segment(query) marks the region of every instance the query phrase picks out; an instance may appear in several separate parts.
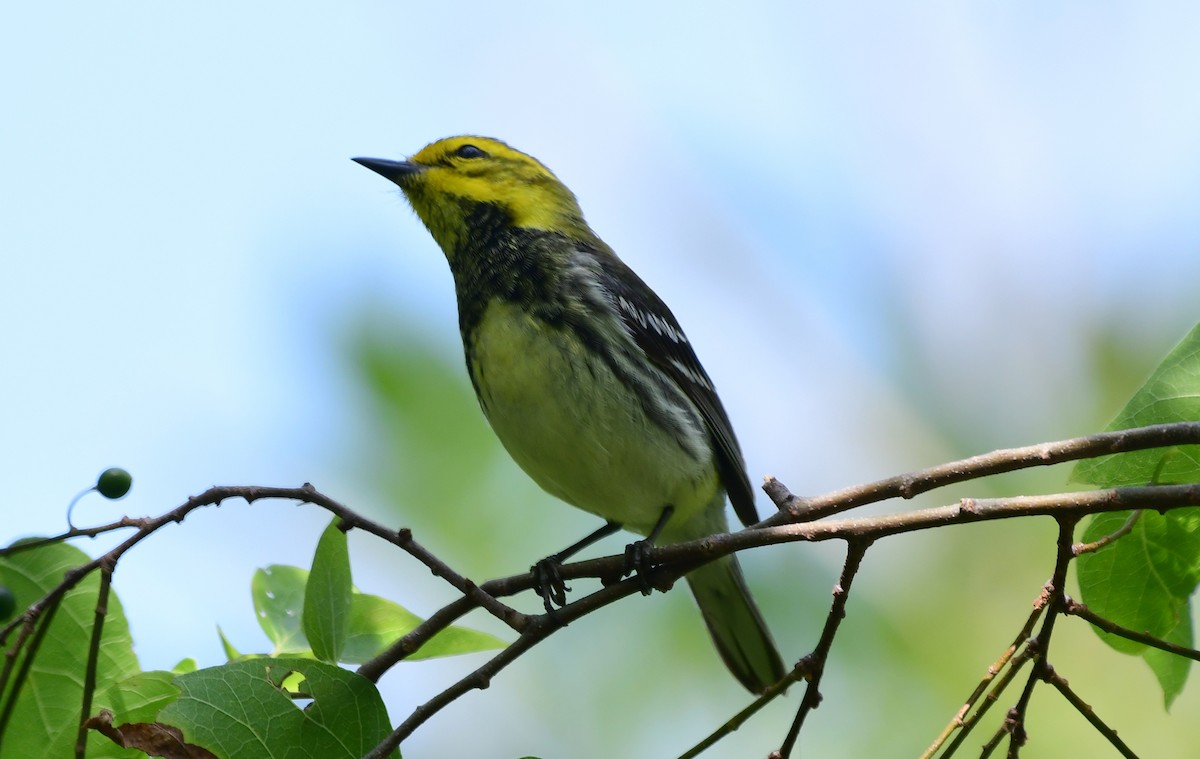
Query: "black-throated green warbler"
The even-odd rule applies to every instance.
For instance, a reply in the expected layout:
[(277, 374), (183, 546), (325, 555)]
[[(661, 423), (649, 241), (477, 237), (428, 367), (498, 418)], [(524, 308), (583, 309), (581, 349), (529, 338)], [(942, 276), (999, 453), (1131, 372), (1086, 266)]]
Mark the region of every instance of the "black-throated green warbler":
[[(723, 406), (684, 333), (666, 304), (588, 227), (574, 195), (541, 162), (494, 139), (466, 135), (433, 142), (407, 161), (355, 158), (357, 162), (396, 183), (445, 254), (454, 277), (467, 369), (486, 418), (511, 456), (544, 490), (568, 503), (667, 544), (726, 531), (724, 502), (727, 492), (742, 523), (757, 522), (754, 499), (740, 449)], [(782, 662), (732, 555), (692, 571), (686, 576), (719, 653), (738, 680), (755, 693), (783, 677)]]

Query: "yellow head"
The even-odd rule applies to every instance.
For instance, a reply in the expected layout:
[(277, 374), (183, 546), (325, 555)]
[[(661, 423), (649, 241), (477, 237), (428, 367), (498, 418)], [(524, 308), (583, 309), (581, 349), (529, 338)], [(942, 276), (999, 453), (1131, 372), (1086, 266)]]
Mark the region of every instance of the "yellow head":
[(475, 136), (457, 136), (432, 142), (405, 162), (360, 158), (353, 159), (397, 184), (447, 256), (453, 259), (460, 246), (485, 230), (479, 228), (484, 222), (511, 227), (555, 231), (571, 236), (593, 236), (573, 194), (540, 162), (498, 140)]

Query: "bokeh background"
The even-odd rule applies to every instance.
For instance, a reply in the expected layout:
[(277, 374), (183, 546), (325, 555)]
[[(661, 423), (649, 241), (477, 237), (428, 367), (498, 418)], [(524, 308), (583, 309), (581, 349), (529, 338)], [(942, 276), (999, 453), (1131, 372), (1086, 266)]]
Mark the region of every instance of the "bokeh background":
[[(1200, 315), (1200, 52), (1195, 4), (718, 3), (239, 3), (8, 4), (0, 13), (0, 369), (5, 539), (60, 531), (67, 502), (109, 465), (128, 467), (136, 484), (122, 503), (86, 498), (75, 512), (82, 523), (161, 512), (213, 484), (313, 484), (356, 509), (400, 526), (476, 580), (520, 571), (596, 525), (543, 495), (505, 458), (479, 415), (462, 370), (451, 278), (439, 251), (391, 186), (347, 159), (359, 155), (399, 158), (442, 136), (470, 131), (499, 137), (538, 156), (575, 190), (594, 227), (672, 305), (722, 392), (755, 477), (773, 473), (799, 493), (816, 493), (991, 449), (1096, 431)], [(931, 741), (1019, 627), (1052, 565), (1052, 522), (969, 526), (888, 540), (869, 553), (827, 675), (824, 703), (802, 737), (808, 757), (914, 756)], [(433, 719), (405, 745), (406, 756), (674, 757), (744, 705), (747, 697), (720, 666), (685, 592), (627, 601), (565, 631)], [(115, 577), (145, 669), (169, 667), (184, 656), (220, 663), (217, 625), (245, 652), (266, 648), (249, 603), (251, 571), (271, 563), (307, 564), (326, 517), (313, 507), (231, 503), (194, 515), (124, 558)], [(1140, 661), (1110, 653), (1080, 623), (1059, 626), (1054, 664), (1144, 757), (1193, 757), (1200, 734), (1194, 683), (1166, 716), (1155, 681)], [(748, 576), (788, 659), (815, 643), (841, 557), (838, 545), (797, 545), (745, 556)], [(453, 596), (410, 559), (355, 535), (355, 584), (428, 614)], [(1081, 718), (1043, 688), (1035, 698), (1028, 757), (1108, 754)], [(480, 656), (401, 665), (383, 683), (393, 721), (484, 661)], [(796, 700), (774, 705), (708, 756), (762, 756), (782, 738)], [(941, 504), (959, 496), (1063, 490), (1063, 468), (1005, 478), (891, 508)], [(466, 622), (503, 633), (485, 616)]]

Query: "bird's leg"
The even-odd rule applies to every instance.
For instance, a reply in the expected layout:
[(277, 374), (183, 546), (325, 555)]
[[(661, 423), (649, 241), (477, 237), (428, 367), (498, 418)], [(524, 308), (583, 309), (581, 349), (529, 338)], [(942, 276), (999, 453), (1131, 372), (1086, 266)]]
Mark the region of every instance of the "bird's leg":
[(675, 507), (669, 504), (664, 507), (657, 522), (646, 538), (633, 542), (626, 546), (625, 555), (625, 574), (635, 573), (640, 581), (642, 595), (650, 595), (652, 588), (647, 578), (649, 571), (652, 567), (648, 557), (649, 549), (653, 548), (655, 541), (673, 514)]
[(535, 589), (542, 598), (547, 612), (553, 612), (555, 605), (562, 607), (566, 604), (566, 593), (570, 590), (561, 576), (561, 566), (565, 560), (584, 548), (618, 531), (621, 527), (620, 523), (608, 521), (603, 526), (561, 551), (538, 561), (529, 569), (534, 577)]

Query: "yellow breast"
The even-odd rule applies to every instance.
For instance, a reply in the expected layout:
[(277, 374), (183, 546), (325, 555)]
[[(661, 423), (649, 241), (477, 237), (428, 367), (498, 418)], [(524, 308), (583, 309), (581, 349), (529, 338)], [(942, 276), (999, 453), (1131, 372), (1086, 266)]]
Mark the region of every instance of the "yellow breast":
[(495, 299), (489, 304), (474, 335), (472, 372), (489, 422), (511, 456), (544, 490), (571, 504), (642, 533), (648, 532), (668, 503), (677, 509), (673, 523), (682, 525), (719, 495), (719, 484), (711, 452), (697, 458), (675, 436), (649, 418), (637, 396), (620, 379), (607, 361), (588, 350), (569, 329), (553, 327), (513, 304)]

